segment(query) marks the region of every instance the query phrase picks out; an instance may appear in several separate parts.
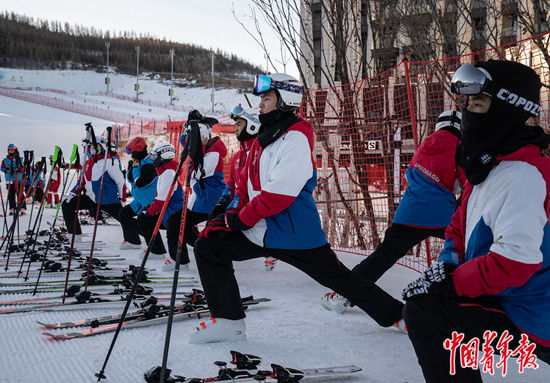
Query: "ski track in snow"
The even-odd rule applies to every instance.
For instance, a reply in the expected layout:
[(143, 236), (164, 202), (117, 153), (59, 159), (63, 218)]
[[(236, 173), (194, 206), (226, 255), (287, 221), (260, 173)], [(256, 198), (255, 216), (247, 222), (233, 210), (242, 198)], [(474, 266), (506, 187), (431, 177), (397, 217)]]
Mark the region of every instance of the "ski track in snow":
[[(327, 290), (298, 270), (279, 262), (273, 272), (265, 272), (262, 259), (234, 263), (242, 296), (266, 297), (272, 300), (247, 310), (247, 342), (194, 345), (187, 344), (188, 334), (203, 320), (191, 319), (174, 322), (168, 367), (176, 374), (191, 377), (208, 377), (216, 374), (218, 368), (211, 363), (217, 360), (229, 361), (231, 349), (260, 356), (264, 361), (261, 368), (268, 369), (271, 362), (295, 368), (307, 368), (354, 364), (364, 370), (348, 377), (323, 379), (324, 382), (413, 383), (424, 381), (413, 350), (406, 335), (395, 329), (383, 329), (356, 307), (341, 315), (324, 310), (318, 302)], [(36, 321), (52, 323), (121, 313), (121, 308), (24, 313), (0, 315), (0, 383), (96, 382), (94, 374), (100, 370), (114, 333), (58, 342), (47, 341)], [(65, 153), (70, 153), (70, 145), (81, 142), (84, 122), (93, 121), (98, 135), (108, 122), (0, 96), (0, 151), (12, 141), (23, 149), (35, 148), (35, 155), (49, 155), (55, 144), (60, 145)], [(141, 382), (143, 373), (151, 367), (161, 364), (164, 344), (165, 325), (160, 325), (124, 330), (120, 334), (106, 369), (107, 382)], [(122, 236), (120, 226), (98, 226), (98, 240), (104, 241), (103, 254), (120, 254), (128, 260), (124, 263), (139, 265), (139, 250), (117, 250)], [(510, 361), (508, 377), (502, 378), (498, 369), (494, 376), (484, 375), (484, 382), (542, 382), (550, 380), (550, 367), (541, 361), (539, 370), (528, 370), (520, 376), (514, 359)], [(396, 266), (380, 279), (380, 285), (398, 298), (402, 288), (419, 274), (404, 267)], [(361, 255), (340, 254), (340, 258), (349, 268), (361, 261)], [(162, 260), (152, 255), (146, 265), (160, 270)], [(0, 295), (0, 300), (31, 298), (30, 294)], [(48, 228), (45, 221), (53, 219), (54, 209), (47, 209), (42, 228)], [(192, 255), (191, 270), (182, 273), (199, 278)], [(173, 274), (154, 271), (151, 276), (169, 276)], [(26, 228), (29, 215), (22, 217), (22, 228)], [(92, 233), (92, 226), (82, 226), (84, 233)], [(17, 282), (17, 279), (0, 278), (0, 282)], [(50, 330), (55, 333), (69, 332), (76, 329)], [(192, 287), (181, 287), (179, 291), (190, 291)], [(170, 287), (162, 287), (156, 291), (169, 291)], [(20, 266), (16, 261), (10, 271)], [(59, 292), (40, 295), (56, 296)]]

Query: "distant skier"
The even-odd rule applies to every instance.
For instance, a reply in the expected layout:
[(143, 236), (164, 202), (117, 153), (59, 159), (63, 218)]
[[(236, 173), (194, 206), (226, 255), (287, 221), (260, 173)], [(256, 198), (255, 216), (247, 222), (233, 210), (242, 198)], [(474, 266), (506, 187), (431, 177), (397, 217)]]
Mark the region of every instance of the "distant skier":
[[(178, 165), (174, 146), (166, 142), (160, 142), (154, 146), (149, 155), (155, 167), (158, 176), (157, 181), (156, 195), (151, 205), (146, 208), (143, 208), (137, 220), (140, 231), (148, 244), (152, 236), (159, 214), (162, 209), (164, 203), (168, 198), (168, 204), (162, 220), (162, 229), (167, 229), (169, 217), (177, 211), (181, 211), (183, 204), (183, 189), (179, 180), (171, 195), (168, 195), (173, 178)], [(151, 249), (151, 253), (158, 255), (166, 254), (166, 249), (159, 234), (157, 235)]]
[(138, 222), (136, 218), (144, 209), (152, 204), (155, 199), (157, 188), (157, 172), (152, 160), (147, 151), (147, 144), (144, 138), (140, 137), (136, 137), (129, 141), (126, 147), (127, 153), (131, 155), (127, 168), (127, 179), (130, 184), (132, 189), (133, 201), (121, 209), (119, 214), (119, 218), (122, 227), (124, 239), (120, 246), (120, 249), (139, 249), (141, 244)]
[[(196, 122), (199, 128), (201, 145), (191, 152), (190, 160), (190, 183), (191, 193), (188, 203), (185, 223), (184, 242), (192, 247), (198, 236), (197, 224), (208, 219), (208, 215), (226, 188), (224, 181), (224, 159), (227, 153), (227, 149), (219, 137), (211, 137), (212, 126), (217, 123), (216, 119), (203, 116), (195, 110), (189, 113), (188, 120)], [(170, 257), (163, 266), (163, 271), (172, 271), (175, 265), (174, 261), (176, 257), (182, 209), (170, 215), (167, 222), (167, 239)], [(181, 263), (184, 267), (190, 262), (187, 248), (185, 244), (182, 248)], [(187, 138), (185, 132), (180, 139), (182, 146)]]
[[(21, 185), (23, 181), (24, 168), (23, 159), (19, 154), (18, 149), (14, 144), (9, 144), (7, 148), (7, 155), (3, 160), (1, 166), (1, 171), (5, 173), (6, 187), (8, 190), (9, 214), (13, 216), (17, 203), (16, 199), (18, 198)], [(24, 201), (23, 202), (21, 210), (24, 214), (26, 210), (26, 205)]]
[[(406, 172), (408, 185), (396, 211), (392, 223), (385, 232), (384, 239), (372, 254), (368, 256), (352, 269), (353, 273), (372, 282), (376, 281), (413, 247), (429, 237), (444, 238), (444, 233), (456, 208), (456, 198), (454, 194), (465, 181), (464, 171), (456, 164), (455, 158), (456, 150), (460, 137), (461, 113), (449, 110), (442, 113), (438, 118), (435, 125), (435, 132), (425, 139), (415, 152)], [(350, 304), (347, 299), (335, 293), (327, 293), (320, 301), (325, 308), (342, 314)], [(403, 324), (399, 321), (398, 326)]]
[[(59, 193), (59, 189), (61, 181), (60, 165), (57, 163), (53, 170), (53, 172), (49, 186), (48, 190), (47, 199), (47, 206), (51, 208), (55, 208), (59, 203), (60, 198)], [(49, 156), (50, 168), (53, 161), (53, 156)]]

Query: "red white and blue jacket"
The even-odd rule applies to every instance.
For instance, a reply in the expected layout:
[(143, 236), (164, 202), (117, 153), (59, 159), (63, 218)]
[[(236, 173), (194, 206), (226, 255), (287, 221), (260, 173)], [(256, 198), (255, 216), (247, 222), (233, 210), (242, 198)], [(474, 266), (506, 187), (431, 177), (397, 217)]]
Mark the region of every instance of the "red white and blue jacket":
[(317, 175), (312, 153), (314, 142), (314, 137), (311, 125), (303, 119), (299, 119), (280, 137), (263, 149), (257, 139), (252, 140), (252, 145), (246, 161), (246, 190), (237, 185), (237, 196), (230, 208), (235, 208), (235, 201), (239, 202), (239, 217), (243, 223), (252, 228), (242, 232), (251, 242), (267, 248), (284, 249), (310, 249), (320, 247), (327, 243), (326, 238), (312, 194), (316, 184)]
[[(219, 137), (213, 137), (207, 144), (203, 146), (204, 157), (203, 158), (203, 172), (199, 169), (192, 169), (190, 180), (190, 186), (192, 191), (188, 203), (188, 209), (194, 212), (208, 214), (216, 204), (226, 188), (224, 181), (224, 159), (227, 153), (227, 149)], [(202, 187), (200, 182), (201, 176), (204, 189)]]
[[(80, 188), (85, 194), (98, 204), (102, 176), (104, 173), (103, 188), (101, 195), (101, 205), (117, 204), (125, 200), (126, 192), (125, 180), (121, 168), (120, 159), (116, 156), (108, 155), (106, 164), (103, 154), (89, 156), (84, 165), (84, 176), (82, 180), (82, 184), (77, 183), (71, 191), (76, 194)], [(105, 167), (105, 173), (102, 171)]]
[(233, 198), (235, 194), (238, 184), (242, 185), (241, 188), (246, 188), (246, 160), (249, 152), (252, 146), (253, 140), (248, 140), (240, 143), (240, 149), (234, 156), (231, 165), (230, 174), (229, 178), (228, 185), (230, 189), (230, 196)]
[(155, 199), (151, 205), (147, 210), (147, 214), (154, 216), (159, 214), (166, 199), (169, 198), (168, 206), (163, 217), (162, 223), (166, 228), (168, 219), (170, 215), (177, 211), (182, 209), (183, 205), (183, 189), (178, 178), (171, 195), (168, 195), (178, 164), (177, 160), (171, 160), (171, 161), (161, 166), (156, 168), (158, 176), (157, 181), (157, 190)]
[(446, 241), (440, 260), (460, 265), (453, 274), (454, 285), (459, 296), (476, 297), (483, 295), (494, 295), (510, 320), (519, 328), (530, 335), (532, 340), (544, 346), (550, 346), (550, 227), (548, 223), (550, 180), (550, 160), (541, 154), (539, 148), (534, 145), (528, 145), (508, 155), (497, 157), (498, 163), (483, 182), (473, 187), (466, 182), (461, 205), (452, 218), (452, 223), (446, 230)]
[(466, 179), (463, 170), (456, 165), (455, 158), (456, 148), (458, 144), (458, 137), (449, 131), (442, 129), (435, 132), (424, 140), (422, 144), (417, 148), (406, 172), (406, 176), (408, 184), (394, 216), (393, 222), (410, 226), (428, 228), (441, 228), (449, 225), (456, 206), (456, 199), (454, 192), (456, 183), (463, 185)]

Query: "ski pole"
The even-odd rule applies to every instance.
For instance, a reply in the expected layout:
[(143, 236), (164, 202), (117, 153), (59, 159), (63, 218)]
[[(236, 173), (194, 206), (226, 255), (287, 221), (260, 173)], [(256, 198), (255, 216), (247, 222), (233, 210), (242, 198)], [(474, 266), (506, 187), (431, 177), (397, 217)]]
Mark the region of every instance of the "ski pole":
[[(137, 281), (141, 279), (147, 260), (161, 225), (163, 217), (165, 213), (172, 194), (175, 186), (178, 181), (179, 175), (188, 153), (188, 145), (186, 145), (187, 149), (182, 151), (179, 163), (177, 168), (165, 201), (159, 214), (157, 221), (141, 264), (137, 274)], [(120, 331), (137, 288), (137, 282), (132, 287), (130, 294), (128, 295), (126, 303), (122, 313), (105, 359), (100, 371), (95, 374), (98, 382), (106, 378), (104, 372)], [(187, 165), (185, 168), (187, 174)]]
[(164, 382), (168, 358), (171, 334), (177, 289), (181, 259), (181, 254), (183, 247), (187, 245), (184, 242), (185, 225), (187, 213), (187, 208), (188, 200), (191, 190), (188, 186), (187, 177), (185, 177), (185, 194), (182, 211), (182, 215), (180, 223), (177, 252), (172, 287), (168, 320), (166, 331), (160, 378), (160, 382)]
[[(10, 235), (13, 237), (15, 230), (16, 222), (18, 222), (14, 220), (8, 232), (8, 239)], [(8, 253), (6, 265), (5, 271), (6, 270), (8, 269), (9, 261), (11, 253), (11, 246), (8, 245), (7, 252)], [(15, 212), (18, 216), (20, 208), (22, 206), (22, 202), (20, 205), (16, 206), (16, 210)], [(6, 238), (4, 238), (4, 241), (6, 241)], [(3, 244), (6, 242), (3, 242), (2, 245), (3, 247)], [(0, 247), (1, 249), (1, 245)]]
[(29, 234), (30, 228), (30, 227), (32, 220), (34, 208), (35, 197), (39, 182), (38, 180), (40, 177), (41, 168), (44, 167), (45, 169), (46, 165), (46, 157), (42, 157), (41, 159), (40, 170), (37, 170), (37, 172), (38, 176), (36, 180), (36, 184), (34, 187), (32, 195), (31, 210), (27, 231), (27, 234), (32, 236), (32, 234)]
[(7, 228), (6, 209), (4, 203), (2, 188), (2, 186), (0, 183), (0, 197), (2, 206), (3, 218), (3, 224), (2, 237), (4, 237), (5, 231)]
[(107, 127), (107, 148), (105, 148), (103, 170), (100, 183), (100, 187), (96, 210), (94, 226), (89, 257), (88, 258), (88, 265), (86, 277), (85, 286), (84, 292), (86, 292), (88, 287), (88, 282), (92, 264), (93, 258), (93, 254), (95, 245), (95, 241), (97, 232), (98, 220), (100, 212), (102, 195), (103, 191), (104, 181), (105, 175), (108, 159), (108, 154), (110, 150), (110, 144), (112, 127)]
[[(33, 294), (33, 296), (36, 295), (43, 268), (52, 240), (54, 231), (60, 208), (62, 199), (66, 189), (68, 177), (65, 177), (64, 181), (60, 200), (57, 206), (56, 211), (53, 222), (50, 232), (49, 239), (47, 242), (43, 260), (42, 261), (35, 287)], [(78, 150), (78, 145), (74, 144), (70, 158), (68, 171), (69, 173), (75, 160)], [(58, 160), (57, 158), (58, 166), (61, 167), (63, 160), (62, 154), (60, 149), (59, 151)]]
[[(70, 271), (72, 258), (73, 256), (74, 244), (78, 219), (79, 219), (78, 214), (80, 203), (82, 191), (82, 183), (84, 175), (84, 164), (82, 164), (82, 168), (79, 176), (77, 194), (76, 199), (77, 197), (75, 212), (76, 212), (74, 220), (70, 247), (69, 252), (68, 264), (66, 273), (66, 277), (63, 291), (62, 304), (65, 304), (65, 301)], [(77, 163), (80, 163), (80, 158), (77, 152)]]
[[(31, 251), (34, 251), (37, 241), (39, 230), (44, 213), (45, 205), (46, 193), (44, 193), (35, 222), (33, 226), (32, 232), (34, 233), (34, 239), (28, 242), (23, 259), (22, 260), (18, 274), (19, 276), (23, 267), (23, 264), (29, 252), (29, 248), (31, 241), (33, 245)], [(52, 164), (50, 168), (50, 173), (48, 178), (48, 182), (46, 183), (45, 190), (48, 190), (53, 176), (53, 171), (59, 160), (58, 155), (60, 150), (59, 146), (55, 146), (53, 155), (52, 160)], [(30, 270), (30, 266), (31, 262), (29, 262), (24, 280), (26, 281)]]

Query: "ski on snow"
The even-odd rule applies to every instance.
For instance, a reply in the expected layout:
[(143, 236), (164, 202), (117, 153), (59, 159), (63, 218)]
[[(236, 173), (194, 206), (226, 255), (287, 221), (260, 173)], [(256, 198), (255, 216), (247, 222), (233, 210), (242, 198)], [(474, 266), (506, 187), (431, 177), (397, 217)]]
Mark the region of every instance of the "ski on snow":
[[(333, 367), (306, 369), (297, 369), (285, 367), (277, 364), (271, 364), (271, 370), (260, 370), (259, 365), (262, 361), (260, 357), (235, 351), (231, 351), (232, 358), (231, 363), (236, 367), (228, 367), (226, 362), (220, 361), (213, 362), (219, 368), (217, 376), (208, 378), (186, 378), (178, 375), (170, 376), (171, 370), (166, 368), (166, 377), (162, 383), (175, 383), (179, 382), (186, 383), (227, 382), (233, 382), (246, 383), (250, 382), (289, 383), (293, 383), (298, 382), (305, 378), (309, 379), (334, 376), (347, 375), (361, 371), (361, 368), (351, 365)], [(145, 372), (144, 377), (147, 383), (160, 383), (161, 366), (157, 366)], [(97, 373), (96, 376), (100, 377)]]

